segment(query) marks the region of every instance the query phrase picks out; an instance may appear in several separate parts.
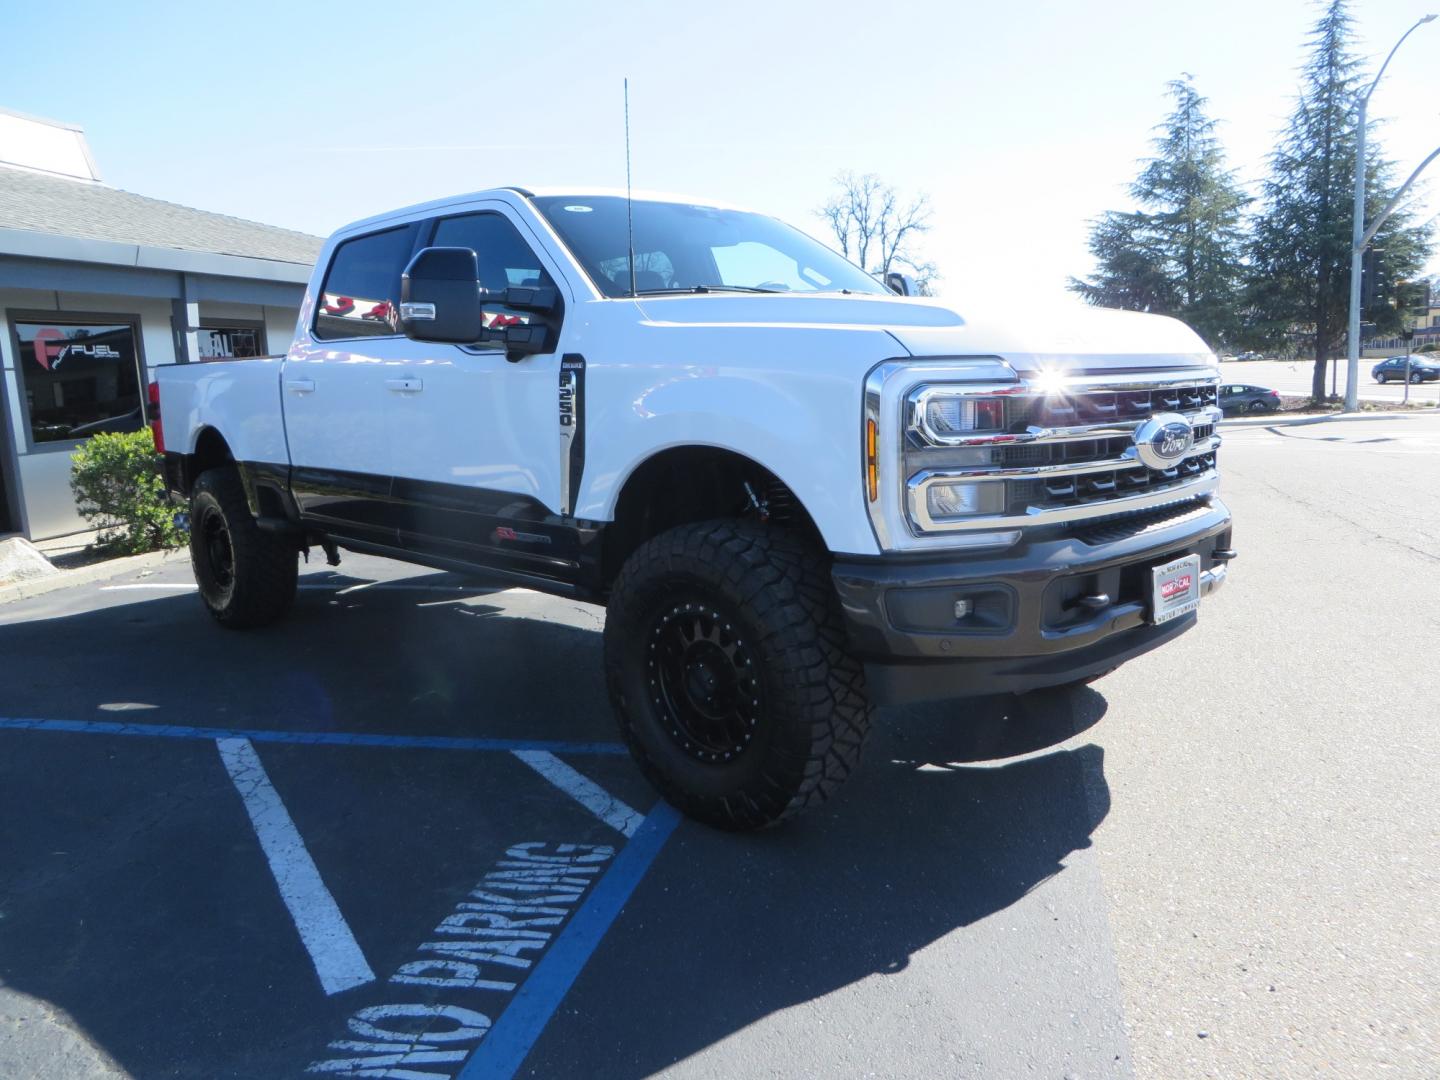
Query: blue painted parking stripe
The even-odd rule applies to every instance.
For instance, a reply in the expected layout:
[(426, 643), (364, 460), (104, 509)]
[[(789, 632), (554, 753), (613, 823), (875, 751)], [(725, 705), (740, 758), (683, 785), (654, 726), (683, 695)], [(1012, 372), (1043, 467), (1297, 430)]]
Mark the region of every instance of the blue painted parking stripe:
[(615, 859), (580, 910), (571, 919), (459, 1073), (455, 1080), (507, 1080), (514, 1076), (600, 942), (680, 821), (679, 813), (663, 801), (656, 804)]
[(241, 738), (257, 742), (285, 743), (308, 745), (342, 745), (500, 752), (543, 751), (558, 754), (623, 755), (628, 753), (620, 743), (555, 741), (341, 732), (301, 732), (277, 730), (207, 728), (173, 725), (121, 723), (121, 722), (0, 717), (0, 730), (31, 730), (110, 735), (205, 740)]

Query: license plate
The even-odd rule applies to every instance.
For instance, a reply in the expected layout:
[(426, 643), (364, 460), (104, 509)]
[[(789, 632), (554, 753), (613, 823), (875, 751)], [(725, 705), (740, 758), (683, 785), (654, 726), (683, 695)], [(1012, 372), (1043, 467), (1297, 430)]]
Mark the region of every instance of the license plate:
[(1152, 595), (1151, 622), (1157, 625), (1196, 610), (1200, 601), (1200, 585), (1201, 571), (1199, 555), (1191, 555), (1152, 569)]

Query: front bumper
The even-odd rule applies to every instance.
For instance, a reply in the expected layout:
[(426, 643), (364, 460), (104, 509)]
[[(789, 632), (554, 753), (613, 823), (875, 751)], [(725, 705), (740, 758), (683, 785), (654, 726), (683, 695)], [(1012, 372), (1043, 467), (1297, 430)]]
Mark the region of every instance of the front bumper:
[[(847, 622), (852, 650), (865, 661), (871, 700), (880, 705), (1008, 692), (1017, 693), (1093, 678), (1180, 635), (1196, 623), (1194, 612), (1158, 626), (1149, 623), (1150, 568), (1189, 554), (1200, 555), (1202, 597), (1223, 585), (1230, 556), (1231, 516), (1219, 498), (1160, 513), (1095, 525), (1066, 536), (1030, 536), (1005, 552), (989, 556), (950, 553), (940, 558), (838, 558), (831, 571)], [(968, 602), (969, 614), (956, 618), (956, 604)]]

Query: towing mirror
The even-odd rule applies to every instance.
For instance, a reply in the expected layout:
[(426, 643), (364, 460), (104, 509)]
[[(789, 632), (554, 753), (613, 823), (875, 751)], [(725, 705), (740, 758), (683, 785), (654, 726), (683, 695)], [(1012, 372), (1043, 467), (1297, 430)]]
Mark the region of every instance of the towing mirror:
[(495, 320), (502, 325), (486, 326), (483, 308), (487, 305), (547, 315), (559, 308), (558, 291), (549, 287), (511, 287), (501, 290), (486, 290), (479, 284), (478, 257), (474, 249), (455, 247), (432, 247), (423, 249), (414, 256), (402, 275), (400, 313), (402, 331), (413, 340), (466, 344), (501, 344), (510, 362), (517, 362), (527, 355), (552, 351), (550, 325), (539, 319), (524, 322), (513, 316)]
[(501, 290), (480, 290), (481, 305), (495, 305), (517, 310), (548, 314), (554, 312), (559, 305), (558, 293), (554, 288), (544, 287), (512, 287)]
[(907, 296), (915, 296), (919, 295), (917, 282), (912, 276), (891, 270), (884, 275), (884, 284), (898, 295)]
[(432, 247), (423, 249), (414, 256), (402, 274), (400, 313), (401, 327), (406, 336), (416, 340), (468, 344), (480, 341), (484, 333), (477, 255), (471, 248)]

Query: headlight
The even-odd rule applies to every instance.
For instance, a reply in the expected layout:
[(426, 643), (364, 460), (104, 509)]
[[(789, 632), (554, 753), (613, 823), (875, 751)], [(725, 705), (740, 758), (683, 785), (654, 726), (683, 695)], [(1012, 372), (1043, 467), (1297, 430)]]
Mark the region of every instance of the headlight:
[(972, 393), (951, 391), (938, 387), (923, 388), (912, 397), (912, 424), (929, 443), (946, 446), (972, 434), (1002, 432), (1006, 426), (1006, 403), (1004, 398), (979, 396)]

